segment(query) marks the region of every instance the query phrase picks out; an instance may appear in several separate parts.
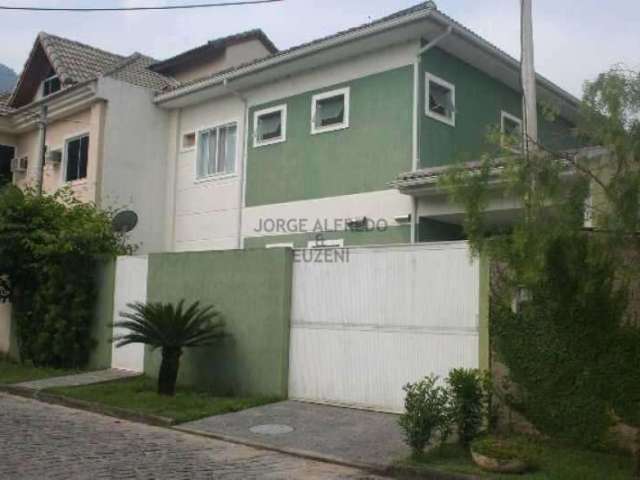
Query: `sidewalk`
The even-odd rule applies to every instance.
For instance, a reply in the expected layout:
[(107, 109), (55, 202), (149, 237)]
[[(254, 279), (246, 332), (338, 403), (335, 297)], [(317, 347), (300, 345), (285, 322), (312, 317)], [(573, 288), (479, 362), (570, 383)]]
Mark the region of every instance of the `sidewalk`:
[(407, 456), (410, 452), (403, 442), (397, 415), (377, 412), (308, 403), (289, 400), (232, 413), (210, 417), (182, 424), (175, 428), (182, 431), (245, 443), (312, 458), (321, 458), (327, 461), (383, 471), (388, 469), (394, 461)]
[(24, 389), (38, 391), (50, 388), (59, 387), (69, 387), (93, 384), (131, 377), (140, 375), (141, 373), (122, 370), (112, 369), (98, 371), (48, 378), (44, 379), (13, 384), (14, 387), (18, 387)]

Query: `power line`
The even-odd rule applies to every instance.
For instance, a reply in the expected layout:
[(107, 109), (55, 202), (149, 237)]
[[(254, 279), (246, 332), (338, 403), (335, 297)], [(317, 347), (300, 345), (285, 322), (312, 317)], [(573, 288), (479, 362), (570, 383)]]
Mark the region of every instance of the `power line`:
[(78, 12), (82, 13), (91, 12), (105, 12), (134, 11), (171, 10), (204, 8), (223, 7), (246, 5), (274, 3), (284, 1), (282, 0), (241, 0), (234, 2), (222, 2), (198, 4), (177, 5), (126, 7), (85, 8), (46, 7), (24, 6), (6, 6), (0, 5), (0, 10), (24, 11), (41, 12)]

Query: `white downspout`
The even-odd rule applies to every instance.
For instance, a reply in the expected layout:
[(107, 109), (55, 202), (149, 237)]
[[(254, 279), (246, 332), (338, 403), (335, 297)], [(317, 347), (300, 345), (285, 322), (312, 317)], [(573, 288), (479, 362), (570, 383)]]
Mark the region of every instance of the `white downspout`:
[(248, 135), (249, 131), (248, 112), (248, 102), (245, 96), (230, 87), (226, 77), (223, 82), (223, 86), (230, 92), (236, 96), (242, 101), (244, 106), (243, 133), (241, 160), (240, 177), (239, 182), (240, 186), (239, 190), (238, 211), (237, 240), (237, 249), (244, 249), (244, 244), (242, 232), (243, 213), (245, 200), (246, 171), (248, 152)]
[[(421, 71), (422, 55), (437, 45), (443, 39), (452, 33), (454, 27), (448, 26), (446, 30), (418, 50), (414, 64), (413, 121), (412, 170), (417, 171), (420, 159), (420, 130), (421, 124), (420, 101), (420, 85)], [(417, 239), (418, 201), (416, 197), (412, 195), (411, 230), (411, 243), (415, 243)]]

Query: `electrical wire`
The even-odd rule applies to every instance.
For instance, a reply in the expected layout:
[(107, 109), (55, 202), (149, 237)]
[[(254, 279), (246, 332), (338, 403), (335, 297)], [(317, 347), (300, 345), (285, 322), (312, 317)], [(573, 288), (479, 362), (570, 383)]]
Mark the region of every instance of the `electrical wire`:
[(225, 7), (247, 5), (253, 5), (280, 2), (284, 0), (241, 0), (234, 2), (222, 2), (198, 4), (176, 5), (162, 5), (150, 6), (128, 7), (77, 8), (65, 7), (47, 7), (25, 6), (14, 6), (0, 5), (0, 10), (41, 12), (74, 12), (78, 13), (95, 12), (144, 11), (176, 10), (183, 9), (211, 8), (216, 7)]

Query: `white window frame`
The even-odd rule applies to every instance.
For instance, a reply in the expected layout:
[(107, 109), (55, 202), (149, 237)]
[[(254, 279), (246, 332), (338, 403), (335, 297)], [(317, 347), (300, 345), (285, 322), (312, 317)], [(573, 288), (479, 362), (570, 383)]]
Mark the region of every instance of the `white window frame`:
[[(345, 87), (343, 88), (337, 89), (317, 94), (312, 96), (311, 121), (311, 135), (340, 130), (348, 128), (350, 125), (350, 87)], [(316, 127), (316, 121), (315, 123), (318, 102), (324, 99), (333, 97), (343, 95), (345, 104), (344, 107), (344, 121), (340, 124), (321, 127)]]
[[(240, 137), (240, 127), (239, 121), (235, 120), (228, 121), (209, 126), (206, 126), (196, 129), (195, 160), (193, 164), (194, 183), (200, 183), (217, 180), (236, 177), (238, 175), (239, 163), (239, 154), (242, 141)], [(207, 176), (199, 177), (198, 174), (198, 166), (200, 149), (201, 133), (226, 127), (236, 125), (236, 143), (234, 167), (234, 172), (217, 172)]]
[[(500, 139), (501, 147), (506, 148), (516, 153), (521, 153), (523, 149), (522, 148), (524, 144), (524, 136), (522, 120), (519, 118), (505, 111), (501, 111), (500, 116)], [(520, 148), (507, 147), (505, 143), (505, 119), (512, 121), (516, 123), (520, 126), (521, 138), (520, 137), (521, 144)]]
[[(455, 128), (456, 118), (456, 98), (455, 85), (439, 77), (427, 72), (425, 75), (425, 115)], [(451, 118), (434, 112), (429, 108), (430, 88), (430, 83), (432, 82), (450, 90), (453, 107)]]
[[(41, 94), (42, 98), (45, 98), (54, 94), (57, 93), (62, 90), (62, 83), (59, 76), (58, 75), (54, 73), (54, 75), (52, 75), (46, 78), (42, 81), (41, 88)], [(60, 88), (54, 92), (49, 93), (45, 95), (45, 84), (56, 79), (58, 80), (60, 84)]]
[[(52, 147), (47, 145), (47, 150), (56, 150), (61, 149), (63, 154), (60, 171), (61, 184), (65, 185), (78, 185), (88, 182), (89, 174), (91, 139), (90, 131), (86, 131), (67, 136), (63, 140), (64, 146), (56, 146)], [(67, 180), (66, 178), (68, 159), (68, 149), (69, 143), (83, 137), (89, 137), (89, 146), (87, 162), (87, 175), (83, 178), (72, 180)]]
[(290, 242), (284, 242), (282, 243), (275, 243), (267, 244), (266, 243), (265, 248), (269, 249), (274, 248), (294, 248), (294, 243)]
[[(287, 123), (287, 104), (282, 104), (276, 106), (264, 109), (254, 112), (253, 125), (253, 147), (255, 148), (284, 142), (286, 141)], [(258, 136), (258, 121), (261, 116), (267, 115), (276, 112), (281, 112), (281, 137), (261, 141)]]
[(308, 249), (317, 248), (344, 248), (344, 239), (326, 239), (322, 241), (314, 240), (308, 241), (307, 246)]

